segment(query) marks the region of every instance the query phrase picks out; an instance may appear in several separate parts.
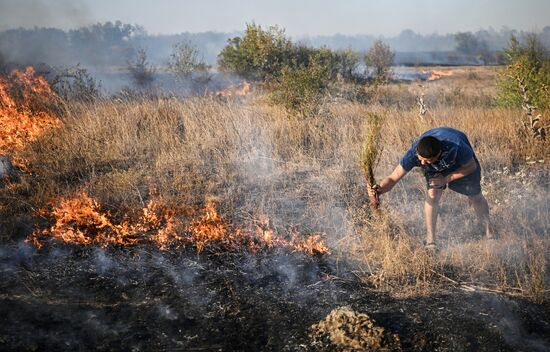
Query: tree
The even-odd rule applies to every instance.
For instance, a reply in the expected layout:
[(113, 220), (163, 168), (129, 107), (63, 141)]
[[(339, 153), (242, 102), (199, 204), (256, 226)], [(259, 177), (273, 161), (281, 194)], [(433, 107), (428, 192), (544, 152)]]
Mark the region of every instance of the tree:
[(155, 69), (148, 63), (147, 58), (147, 53), (142, 47), (137, 50), (136, 58), (135, 62), (128, 62), (128, 69), (135, 84), (140, 87), (146, 87), (150, 85), (154, 81), (154, 77)]
[[(143, 27), (129, 24), (124, 24), (117, 20), (115, 23), (109, 22), (96, 24), (68, 31), (67, 36), (68, 42), (70, 46), (70, 51), (74, 56), (74, 60), (89, 64), (96, 64), (100, 63), (112, 65), (113, 64), (123, 64), (129, 60), (135, 52), (132, 48), (131, 41), (136, 38), (145, 36), (146, 33)], [(55, 42), (51, 39), (47, 43)]]
[(391, 48), (381, 40), (376, 40), (373, 45), (368, 51), (365, 57), (365, 62), (368, 68), (372, 68), (374, 72), (373, 73), (376, 79), (384, 81), (389, 79), (391, 75), (390, 69), (395, 55)]
[(5, 60), (3, 55), (1, 51), (0, 52), (0, 75), (5, 74), (7, 74), (8, 69), (7, 68), (7, 61)]
[(463, 54), (472, 55), (482, 55), (488, 51), (488, 46), (486, 42), (478, 39), (475, 35), (470, 32), (461, 32), (454, 35), (456, 46), (456, 51)]
[(198, 72), (206, 74), (210, 67), (200, 58), (198, 49), (188, 41), (182, 41), (174, 45), (168, 63), (168, 69), (175, 74), (178, 79), (183, 80), (187, 79), (194, 73)]

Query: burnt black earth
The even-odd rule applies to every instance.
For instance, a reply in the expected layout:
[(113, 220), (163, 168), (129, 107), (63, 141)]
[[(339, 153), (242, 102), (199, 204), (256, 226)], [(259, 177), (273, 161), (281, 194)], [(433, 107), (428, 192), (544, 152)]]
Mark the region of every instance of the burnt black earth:
[(274, 250), (254, 254), (205, 252), (198, 254), (192, 249), (161, 251), (150, 246), (105, 249), (92, 247), (50, 246), (39, 250), (22, 243), (0, 248), (0, 351), (323, 351), (339, 350), (328, 341), (312, 343), (311, 326), (324, 318), (336, 307), (347, 306), (356, 311), (366, 313), (387, 331), (398, 334), (403, 351), (550, 351), (550, 308), (546, 305), (538, 305), (500, 294), (469, 292), (451, 288), (438, 294), (401, 298), (396, 298), (362, 284), (350, 269), (330, 255), (310, 257), (303, 254)]

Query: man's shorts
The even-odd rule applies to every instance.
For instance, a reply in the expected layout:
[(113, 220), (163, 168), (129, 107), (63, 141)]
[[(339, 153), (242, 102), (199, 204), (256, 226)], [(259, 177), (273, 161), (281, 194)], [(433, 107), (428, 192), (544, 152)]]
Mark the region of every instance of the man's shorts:
[[(481, 168), (478, 162), (477, 165), (477, 169), (472, 173), (466, 176), (452, 182), (448, 183), (449, 189), (461, 194), (469, 196), (473, 196), (479, 194), (481, 191), (481, 187), (480, 183), (481, 179)], [(426, 179), (428, 189), (435, 187), (429, 185), (429, 180), (437, 175), (441, 175), (445, 176), (450, 173), (434, 173), (422, 168), (422, 170)], [(446, 185), (440, 188), (445, 189)]]

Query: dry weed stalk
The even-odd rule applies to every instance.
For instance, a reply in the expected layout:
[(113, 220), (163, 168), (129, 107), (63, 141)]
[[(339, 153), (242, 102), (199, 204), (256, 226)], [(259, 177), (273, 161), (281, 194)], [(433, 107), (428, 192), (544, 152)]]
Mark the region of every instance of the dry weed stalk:
[(424, 117), (428, 110), (424, 101), (424, 94), (422, 94), (418, 97), (417, 104), (419, 107), (419, 111), (418, 115), (420, 120), (423, 121), (424, 121)]
[(550, 124), (548, 125), (543, 125), (542, 118), (542, 114), (536, 114), (537, 107), (533, 105), (529, 96), (527, 85), (525, 83), (525, 79), (519, 75), (510, 76), (516, 80), (521, 90), (522, 100), (522, 107), (525, 112), (526, 118), (522, 122), (522, 126), (524, 130), (531, 138), (541, 140), (545, 140), (547, 134), (547, 130), (550, 128)]
[[(383, 120), (381, 116), (375, 113), (368, 113), (364, 129), (364, 142), (361, 157), (361, 163), (367, 182), (368, 187), (372, 189), (377, 184), (374, 176), (374, 170), (379, 160), (381, 149), (380, 139)], [(376, 210), (379, 206), (379, 200), (377, 195), (369, 194), (371, 206)]]

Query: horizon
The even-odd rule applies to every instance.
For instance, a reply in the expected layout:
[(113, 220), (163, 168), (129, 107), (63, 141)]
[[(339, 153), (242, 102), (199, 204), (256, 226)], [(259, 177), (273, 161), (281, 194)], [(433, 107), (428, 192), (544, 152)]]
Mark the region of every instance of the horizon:
[(229, 33), (242, 32), (247, 23), (255, 23), (263, 27), (276, 25), (285, 29), (287, 35), (298, 38), (336, 35), (394, 37), (407, 30), (426, 36), (433, 34), (441, 35), (463, 32), (514, 30), (528, 32), (537, 32), (550, 25), (547, 15), (550, 11), (550, 2), (544, 0), (508, 1), (489, 0), (481, 1), (454, 1), (441, 4), (434, 0), (421, 0), (414, 3), (400, 0), (393, 0), (382, 3), (371, 1), (349, 0), (338, 5), (332, 3), (328, 0), (293, 2), (289, 0), (282, 0), (276, 3), (259, 2), (251, 0), (238, 1), (234, 0), (226, 1), (210, 0), (181, 2), (176, 0), (146, 1), (120, 0), (116, 2), (84, 0), (75, 1), (65, 0), (52, 1), (42, 0), (0, 0), (0, 31), (18, 28), (55, 28), (66, 30), (84, 27), (99, 23), (120, 21), (124, 23), (142, 26), (149, 35), (173, 35), (185, 33)]

